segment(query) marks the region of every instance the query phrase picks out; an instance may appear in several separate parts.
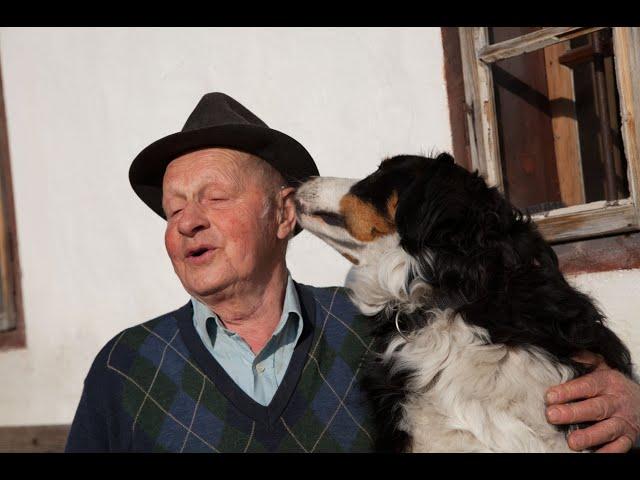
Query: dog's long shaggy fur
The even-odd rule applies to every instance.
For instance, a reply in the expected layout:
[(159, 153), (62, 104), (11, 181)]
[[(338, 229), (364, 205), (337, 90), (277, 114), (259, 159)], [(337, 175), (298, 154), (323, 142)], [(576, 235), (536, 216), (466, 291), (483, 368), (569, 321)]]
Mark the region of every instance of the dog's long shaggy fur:
[(515, 208), (494, 188), (489, 188), (480, 176), (455, 165), (450, 155), (442, 154), (435, 158), (400, 156), (385, 160), (374, 174), (358, 182), (319, 178), (300, 187), (298, 195), (298, 216), (302, 226), (323, 239), (355, 263), (346, 281), (361, 312), (372, 317), (375, 341), (364, 384), (370, 398), (378, 428), (378, 449), (382, 451), (569, 451), (563, 432), (545, 420), (543, 395), (547, 388), (589, 371), (571, 358), (584, 349), (602, 355), (609, 365), (631, 376), (631, 360), (627, 348), (604, 324), (604, 317), (589, 298), (569, 285), (559, 270), (557, 257), (529, 219)]

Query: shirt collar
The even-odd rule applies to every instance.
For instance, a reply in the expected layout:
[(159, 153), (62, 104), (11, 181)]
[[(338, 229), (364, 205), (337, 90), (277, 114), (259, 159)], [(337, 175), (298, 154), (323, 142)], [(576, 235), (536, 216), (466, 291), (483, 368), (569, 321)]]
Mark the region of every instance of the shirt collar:
[[(287, 284), (282, 313), (280, 320), (274, 331), (273, 336), (278, 335), (286, 325), (289, 318), (294, 314), (296, 320), (301, 320), (302, 316), (299, 297), (292, 278), (288, 273)], [(202, 327), (206, 330), (206, 323), (209, 318), (213, 318), (217, 327), (216, 330), (222, 331), (231, 336), (238, 335), (224, 327), (217, 314), (209, 309), (206, 305), (191, 295), (191, 301), (193, 305), (194, 319), (195, 324)], [(302, 326), (302, 322), (298, 321), (299, 330)]]

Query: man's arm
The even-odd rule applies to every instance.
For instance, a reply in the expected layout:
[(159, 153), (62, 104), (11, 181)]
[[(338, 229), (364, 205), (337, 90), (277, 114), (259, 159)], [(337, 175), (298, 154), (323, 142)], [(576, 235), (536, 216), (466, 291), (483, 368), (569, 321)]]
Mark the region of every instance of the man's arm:
[(586, 352), (577, 360), (595, 365), (595, 369), (590, 373), (549, 389), (546, 395), (547, 408), (546, 413), (548, 421), (553, 424), (567, 424), (585, 422), (598, 422), (586, 428), (571, 432), (568, 438), (568, 446), (575, 451), (598, 446), (597, 452), (606, 453), (626, 452), (636, 445), (640, 436), (640, 385), (616, 370), (610, 368), (600, 356)]

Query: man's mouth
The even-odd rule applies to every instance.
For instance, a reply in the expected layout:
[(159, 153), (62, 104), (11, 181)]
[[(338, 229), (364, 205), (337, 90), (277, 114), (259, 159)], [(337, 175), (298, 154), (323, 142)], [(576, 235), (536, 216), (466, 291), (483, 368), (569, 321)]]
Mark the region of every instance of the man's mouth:
[(204, 245), (202, 246), (196, 247), (187, 251), (185, 259), (191, 263), (199, 264), (207, 261), (211, 256), (215, 250), (215, 247), (208, 245)]
[(190, 257), (197, 257), (205, 253), (210, 249), (206, 247), (202, 247), (191, 251), (190, 252), (188, 255)]

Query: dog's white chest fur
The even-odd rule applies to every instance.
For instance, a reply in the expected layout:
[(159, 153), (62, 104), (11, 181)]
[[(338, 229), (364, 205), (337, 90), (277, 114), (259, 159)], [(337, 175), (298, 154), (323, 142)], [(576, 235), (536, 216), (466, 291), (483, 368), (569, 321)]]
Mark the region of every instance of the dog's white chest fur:
[(412, 452), (570, 452), (564, 434), (548, 423), (545, 418), (544, 394), (548, 387), (567, 381), (573, 375), (568, 367), (554, 364), (546, 354), (537, 349), (509, 348), (488, 343), (488, 333), (481, 328), (468, 325), (450, 310), (436, 310), (433, 321), (429, 325), (411, 336), (408, 342), (399, 336), (391, 342), (383, 357), (385, 362), (391, 362), (393, 370), (408, 370), (414, 372), (407, 385), (409, 392), (402, 406), (403, 417), (399, 427), (412, 436)]

